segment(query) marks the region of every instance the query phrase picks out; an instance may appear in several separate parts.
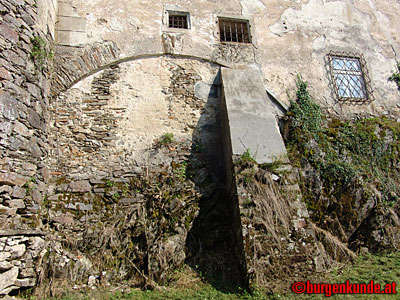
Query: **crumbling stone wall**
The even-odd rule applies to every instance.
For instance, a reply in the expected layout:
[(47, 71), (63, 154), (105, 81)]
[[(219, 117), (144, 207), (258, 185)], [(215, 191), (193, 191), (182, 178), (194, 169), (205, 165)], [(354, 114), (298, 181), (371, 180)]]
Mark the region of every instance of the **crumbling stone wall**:
[(218, 169), (218, 137), (220, 133), (218, 112), (219, 104), (218, 66), (197, 60), (160, 57), (119, 63), (87, 77), (59, 96), (50, 105), (51, 118), (49, 139), (51, 147), (49, 163), (52, 175), (49, 185), (49, 193), (44, 204), (45, 212), (42, 217), (45, 226), (51, 237), (51, 252), (44, 263), (44, 277), (70, 281), (76, 284), (86, 284), (90, 276), (96, 279), (89, 284), (98, 284), (129, 279), (134, 285), (147, 285), (166, 280), (169, 272), (183, 263), (186, 257), (186, 239), (199, 210), (199, 200), (214, 192), (216, 187), (212, 173)]
[(52, 119), (51, 135), (52, 145), (52, 171), (80, 180), (97, 179), (108, 177), (132, 176), (138, 168), (156, 166), (163, 161), (152, 161), (147, 158), (147, 153), (154, 141), (161, 138), (164, 133), (172, 133), (177, 141), (191, 141), (195, 139), (203, 143), (204, 150), (212, 154), (209, 143), (216, 131), (218, 110), (218, 85), (215, 85), (218, 67), (212, 64), (182, 59), (154, 58), (122, 63), (95, 74), (81, 81), (65, 93), (61, 94), (51, 105)]
[(269, 164), (258, 165), (250, 156), (244, 155), (234, 157), (233, 161), (235, 173), (234, 181), (240, 215), (243, 237), (244, 253), (249, 283), (258, 286), (267, 286), (272, 290), (288, 289), (294, 281), (303, 281), (333, 268), (340, 262), (345, 262), (357, 256), (348, 247), (332, 235), (312, 224), (305, 204), (302, 200), (301, 192), (298, 183), (298, 170), (282, 159)]
[(40, 264), (46, 251), (45, 249), (45, 241), (43, 232), (31, 230), (0, 230), (0, 269), (2, 272), (0, 276), (0, 292), (2, 295), (7, 294), (15, 290), (33, 287), (36, 283), (37, 274), (40, 272)]
[(49, 177), (49, 171), (45, 162), (48, 152), (47, 128), (49, 100), (48, 96), (49, 82), (49, 71), (51, 67), (51, 55), (54, 31), (47, 31), (47, 16), (55, 16), (54, 1), (24, 1), (4, 0), (0, 5), (0, 168), (0, 295), (6, 294), (13, 290), (31, 287), (36, 283), (36, 269), (38, 261), (43, 254), (44, 245), (43, 232), (39, 231), (41, 224), (40, 214), (43, 197), (46, 192), (46, 183)]

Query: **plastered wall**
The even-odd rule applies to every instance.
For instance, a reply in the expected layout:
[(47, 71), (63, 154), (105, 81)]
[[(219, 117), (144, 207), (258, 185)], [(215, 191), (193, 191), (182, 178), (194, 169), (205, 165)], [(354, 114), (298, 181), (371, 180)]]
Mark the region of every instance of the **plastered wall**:
[[(264, 0), (220, 1), (216, 3), (212, 1), (145, 1), (137, 2), (125, 1), (111, 2), (98, 0), (89, 2), (73, 0), (59, 2), (58, 21), (58, 43), (64, 51), (66, 46), (87, 47), (95, 43), (113, 41), (121, 52), (119, 58), (124, 58), (143, 55), (157, 55), (165, 53), (202, 57), (231, 66), (242, 64), (255, 64), (262, 70), (265, 86), (276, 94), (282, 102), (288, 104), (294, 89), (297, 73), (310, 83), (312, 96), (332, 113), (348, 117), (356, 113), (384, 114), (397, 115), (399, 111), (398, 103), (399, 93), (394, 82), (388, 80), (395, 69), (396, 59), (400, 52), (400, 46), (397, 36), (400, 22), (396, 16), (400, 8), (400, 3), (394, 0), (340, 1), (268, 1)], [(331, 89), (326, 61), (326, 55), (331, 51), (343, 51), (363, 54), (366, 60), (375, 100), (368, 104), (360, 105), (349, 105), (345, 103), (339, 103)], [(248, 19), (253, 40), (251, 44), (223, 43), (219, 42), (219, 31), (217, 21), (220, 16)], [(169, 29), (166, 23), (167, 10), (190, 12), (191, 29)]]

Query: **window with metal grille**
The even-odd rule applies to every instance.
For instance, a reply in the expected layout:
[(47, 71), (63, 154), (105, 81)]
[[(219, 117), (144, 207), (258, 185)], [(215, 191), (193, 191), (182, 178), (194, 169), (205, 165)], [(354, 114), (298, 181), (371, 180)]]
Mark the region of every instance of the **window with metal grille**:
[(225, 42), (250, 43), (249, 26), (249, 22), (246, 20), (229, 19), (219, 18), (219, 22), (220, 42)]
[(187, 29), (189, 28), (188, 23), (188, 15), (187, 13), (173, 12), (169, 12), (168, 17), (168, 27), (171, 28), (176, 28)]
[(366, 72), (365, 61), (361, 55), (348, 54), (344, 53), (336, 54), (331, 52), (328, 56), (329, 58), (331, 76), (336, 94), (339, 100), (348, 100), (358, 102), (363, 102), (368, 100), (372, 100), (372, 92), (369, 86), (369, 78)]

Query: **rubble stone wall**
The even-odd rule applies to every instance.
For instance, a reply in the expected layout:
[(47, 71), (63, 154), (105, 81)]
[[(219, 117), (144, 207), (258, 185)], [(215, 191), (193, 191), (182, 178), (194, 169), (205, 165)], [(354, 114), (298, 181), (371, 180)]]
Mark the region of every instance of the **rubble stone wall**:
[(122, 62), (95, 73), (80, 81), (54, 99), (50, 105), (49, 139), (50, 149), (49, 157), (50, 175), (48, 196), (44, 204), (45, 210), (42, 219), (53, 238), (51, 244), (54, 250), (46, 264), (52, 263), (56, 271), (48, 276), (57, 279), (66, 279), (75, 284), (86, 284), (89, 277), (94, 276), (108, 282), (129, 279), (135, 285), (148, 285), (154, 280), (160, 282), (166, 279), (169, 271), (181, 265), (186, 257), (186, 239), (199, 210), (199, 201), (214, 193), (217, 187), (215, 177), (220, 167), (219, 139), (220, 135), (219, 108), (220, 103), (219, 66), (206, 61), (163, 56)]
[(181, 141), (199, 142), (210, 155), (215, 155), (210, 143), (218, 130), (218, 109), (219, 105), (218, 66), (206, 62), (160, 57), (121, 63), (94, 74), (79, 82), (66, 92), (61, 94), (51, 105), (52, 122), (50, 127), (52, 146), (51, 158), (52, 171), (80, 180), (97, 179), (108, 177), (132, 177), (138, 169), (155, 167), (164, 161), (148, 161), (148, 152), (154, 142), (161, 139), (164, 134), (172, 133), (174, 140)]
[(49, 177), (49, 171), (46, 164), (48, 153), (47, 129), (49, 100), (49, 72), (52, 64), (54, 27), (57, 5), (56, 1), (25, 1), (5, 0), (0, 3), (0, 266), (0, 295), (22, 288), (32, 287), (36, 282), (36, 268), (44, 247), (43, 232), (36, 230), (42, 225), (40, 216), (42, 201), (47, 189), (46, 184)]

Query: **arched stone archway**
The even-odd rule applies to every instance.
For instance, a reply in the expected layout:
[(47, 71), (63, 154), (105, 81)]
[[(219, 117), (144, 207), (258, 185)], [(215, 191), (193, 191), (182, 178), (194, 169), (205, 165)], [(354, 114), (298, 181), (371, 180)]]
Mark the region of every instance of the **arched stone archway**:
[[(75, 77), (78, 81), (62, 92), (51, 102), (52, 120), (50, 127), (52, 150), (50, 166), (57, 176), (53, 190), (60, 193), (49, 197), (52, 225), (60, 223), (67, 228), (60, 227), (63, 234), (68, 232), (66, 221), (73, 223), (75, 228), (84, 228), (83, 232), (76, 229), (73, 239), (82, 246), (81, 252), (94, 244), (103, 245), (93, 252), (99, 261), (117, 255), (119, 250), (103, 244), (110, 235), (121, 244), (121, 249), (131, 244), (129, 251), (121, 253), (136, 264), (136, 270), (123, 258), (118, 260), (119, 266), (129, 276), (148, 277), (155, 280), (164, 280), (168, 271), (182, 264), (185, 259), (188, 240), (192, 239), (191, 246), (195, 251), (199, 238), (190, 232), (200, 210), (200, 198), (208, 204), (204, 216), (215, 210), (219, 217), (214, 225), (221, 229), (214, 237), (206, 236), (207, 240), (227, 240), (220, 245), (208, 247), (211, 254), (220, 251), (219, 255), (212, 255), (217, 259), (229, 256), (229, 269), (224, 270), (227, 279), (240, 284), (243, 280), (243, 271), (234, 250), (239, 244), (232, 236), (232, 214), (222, 195), (223, 183), (214, 173), (222, 167), (219, 110), (221, 95), (219, 77), (220, 65), (200, 58), (160, 55), (156, 56), (116, 60), (95, 69), (96, 63), (92, 65), (93, 71), (83, 72)], [(197, 231), (209, 231), (197, 221)], [(85, 237), (87, 228), (94, 232), (94, 236)], [(106, 233), (106, 240), (98, 239), (102, 232)], [(102, 268), (108, 262), (102, 262)], [(118, 229), (112, 226), (119, 224)]]
[[(59, 169), (65, 167), (67, 172), (73, 164), (76, 172), (78, 167), (98, 165), (98, 173), (102, 174), (101, 169), (111, 161), (109, 157), (127, 155), (124, 165), (134, 157), (139, 164), (144, 164), (143, 159), (135, 156), (149, 148), (154, 141), (165, 133), (171, 132), (178, 138), (193, 140), (193, 135), (212, 136), (219, 124), (217, 117), (219, 109), (219, 69), (220, 65), (200, 58), (159, 55), (160, 56), (134, 57), (113, 61), (107, 64), (105, 59), (95, 59), (96, 63), (91, 63), (90, 68), (83, 69), (76, 75), (75, 84), (70, 80), (52, 103), (52, 126), (57, 127), (50, 130), (58, 149), (57, 161), (53, 167)], [(64, 76), (66, 72), (60, 72), (57, 76)], [(88, 59), (79, 58), (84, 62)]]
[(180, 58), (185, 58), (202, 61), (215, 64), (219, 66), (228, 67), (228, 64), (211, 58), (191, 55), (167, 53), (134, 53), (125, 57), (120, 57), (120, 50), (114, 41), (107, 41), (105, 42), (92, 44), (83, 48), (74, 47), (72, 48), (59, 47), (55, 57), (55, 70), (51, 87), (51, 95), (54, 97), (67, 90), (81, 80), (89, 76), (107, 68), (113, 65), (117, 65), (126, 62), (148, 58), (170, 56)]

